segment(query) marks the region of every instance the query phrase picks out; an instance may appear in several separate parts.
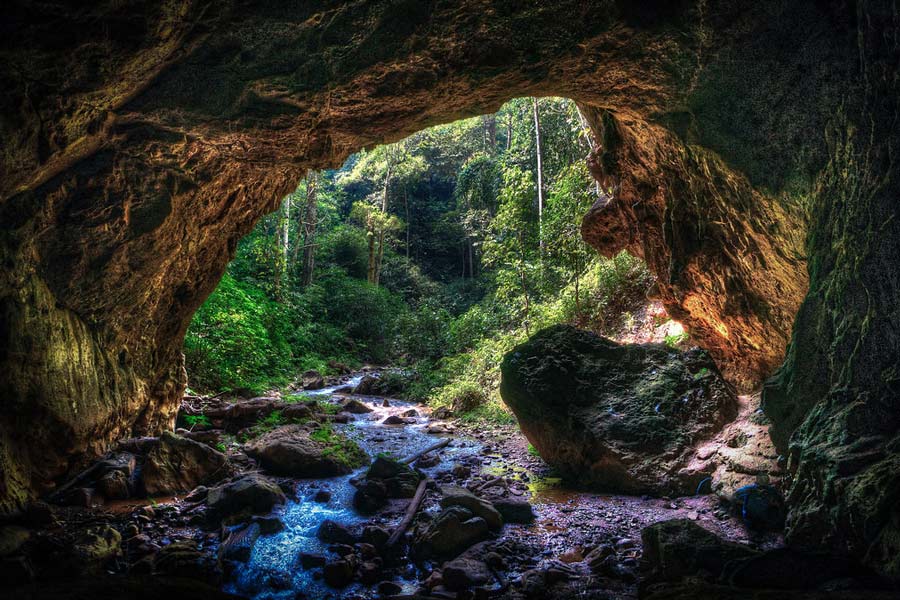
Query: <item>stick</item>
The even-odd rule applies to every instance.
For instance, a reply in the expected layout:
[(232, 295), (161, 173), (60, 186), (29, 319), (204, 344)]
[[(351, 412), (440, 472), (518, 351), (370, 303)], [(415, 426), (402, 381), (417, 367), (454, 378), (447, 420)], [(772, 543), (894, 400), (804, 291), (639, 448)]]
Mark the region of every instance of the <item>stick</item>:
[(404, 464), (409, 464), (413, 462), (420, 457), (432, 451), (442, 448), (446, 446), (451, 442), (451, 438), (445, 438), (440, 441), (400, 461)]
[(486, 489), (495, 485), (499, 485), (503, 487), (508, 487), (508, 485), (502, 477), (497, 476), (478, 485), (472, 489), (473, 492), (477, 492)]
[(428, 481), (427, 479), (422, 479), (419, 484), (415, 494), (407, 509), (405, 516), (398, 526), (393, 532), (387, 542), (386, 547), (390, 549), (402, 536), (411, 524), (419, 507), (423, 501)]

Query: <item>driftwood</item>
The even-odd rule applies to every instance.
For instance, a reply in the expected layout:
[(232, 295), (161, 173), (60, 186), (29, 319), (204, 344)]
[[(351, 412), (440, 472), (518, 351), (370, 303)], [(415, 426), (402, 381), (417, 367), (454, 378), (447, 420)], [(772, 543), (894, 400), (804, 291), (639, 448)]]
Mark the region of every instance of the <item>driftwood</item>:
[(135, 454), (145, 454), (160, 441), (158, 437), (140, 437), (138, 438), (131, 438), (120, 441), (117, 446), (117, 450), (128, 452)]
[(400, 461), (404, 464), (410, 464), (420, 457), (428, 453), (446, 446), (450, 443), (451, 439), (450, 438), (446, 438)]
[(490, 479), (472, 488), (471, 492), (478, 492), (493, 486), (496, 485), (503, 487), (508, 488), (508, 484), (504, 478), (498, 476)]
[(423, 478), (419, 484), (415, 494), (407, 509), (407, 511), (403, 519), (391, 535), (387, 542), (386, 547), (389, 548), (396, 544), (409, 527), (413, 520), (423, 500), (427, 486), (428, 480)]

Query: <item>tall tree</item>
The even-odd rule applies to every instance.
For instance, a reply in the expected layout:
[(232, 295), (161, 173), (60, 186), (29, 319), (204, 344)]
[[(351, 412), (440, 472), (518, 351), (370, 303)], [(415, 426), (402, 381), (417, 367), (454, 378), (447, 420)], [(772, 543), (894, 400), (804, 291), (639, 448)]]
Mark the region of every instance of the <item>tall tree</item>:
[(543, 209), (544, 205), (543, 186), (542, 152), (541, 141), (541, 133), (540, 118), (537, 98), (532, 97), (532, 103), (534, 123), (535, 137), (536, 167), (536, 180), (538, 207), (538, 211), (539, 245), (542, 251), (544, 247), (543, 228)]
[(306, 202), (305, 213), (303, 219), (303, 259), (301, 285), (305, 287), (312, 283), (315, 269), (315, 257), (316, 243), (315, 239), (317, 224), (318, 190), (318, 174), (314, 171), (310, 171), (307, 178)]

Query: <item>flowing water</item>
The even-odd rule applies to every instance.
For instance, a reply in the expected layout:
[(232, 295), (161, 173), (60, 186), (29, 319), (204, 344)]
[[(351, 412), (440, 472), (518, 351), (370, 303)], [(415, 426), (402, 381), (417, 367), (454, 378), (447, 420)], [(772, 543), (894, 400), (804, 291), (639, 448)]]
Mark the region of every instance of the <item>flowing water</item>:
[[(323, 479), (299, 480), (296, 485), (296, 501), (289, 501), (277, 514), (282, 520), (286, 528), (277, 534), (259, 537), (247, 564), (239, 566), (226, 590), (259, 599), (303, 598), (316, 599), (343, 597), (373, 591), (357, 583), (338, 592), (320, 580), (313, 577), (314, 570), (302, 569), (299, 561), (300, 553), (307, 553), (328, 556), (328, 545), (317, 539), (316, 533), (322, 522), (328, 519), (350, 526), (373, 521), (372, 517), (364, 517), (356, 513), (351, 504), (355, 489), (349, 480), (364, 474), (366, 466), (349, 475)], [(355, 416), (355, 420), (345, 425), (335, 425), (337, 429), (355, 441), (372, 457), (384, 452), (399, 458), (409, 456), (448, 436), (429, 435), (425, 431), (429, 421), (428, 408), (414, 403), (391, 399), (388, 407), (382, 406), (383, 398), (353, 396), (372, 408), (373, 412)], [(442, 450), (443, 463), (424, 472), (446, 468), (449, 461), (480, 452), (481, 445), (477, 441), (455, 436), (451, 444)], [(362, 377), (356, 377), (343, 384), (303, 394), (321, 396), (321, 401), (342, 402), (345, 398), (333, 395), (338, 388), (357, 385)], [(417, 410), (416, 424), (402, 425), (383, 425), (382, 421), (390, 415), (399, 415), (411, 409)], [(313, 497), (323, 488), (332, 494), (327, 503), (314, 502)], [(410, 565), (405, 586), (412, 592), (415, 587), (415, 571)], [(379, 524), (392, 529), (400, 519), (396, 518)]]

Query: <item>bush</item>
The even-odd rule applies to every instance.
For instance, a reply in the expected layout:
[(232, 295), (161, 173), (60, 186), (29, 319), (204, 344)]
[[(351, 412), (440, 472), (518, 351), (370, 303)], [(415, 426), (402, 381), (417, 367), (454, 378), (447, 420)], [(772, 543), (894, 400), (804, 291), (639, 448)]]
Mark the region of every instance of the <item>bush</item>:
[(237, 282), (226, 273), (215, 292), (197, 312), (186, 334), (184, 348), (187, 369), (191, 376), (191, 387), (201, 390), (231, 390), (245, 388), (257, 393), (272, 381), (284, 381), (292, 374), (292, 354), (286, 336), (289, 325), (285, 310), (269, 300), (263, 292), (249, 285)]

